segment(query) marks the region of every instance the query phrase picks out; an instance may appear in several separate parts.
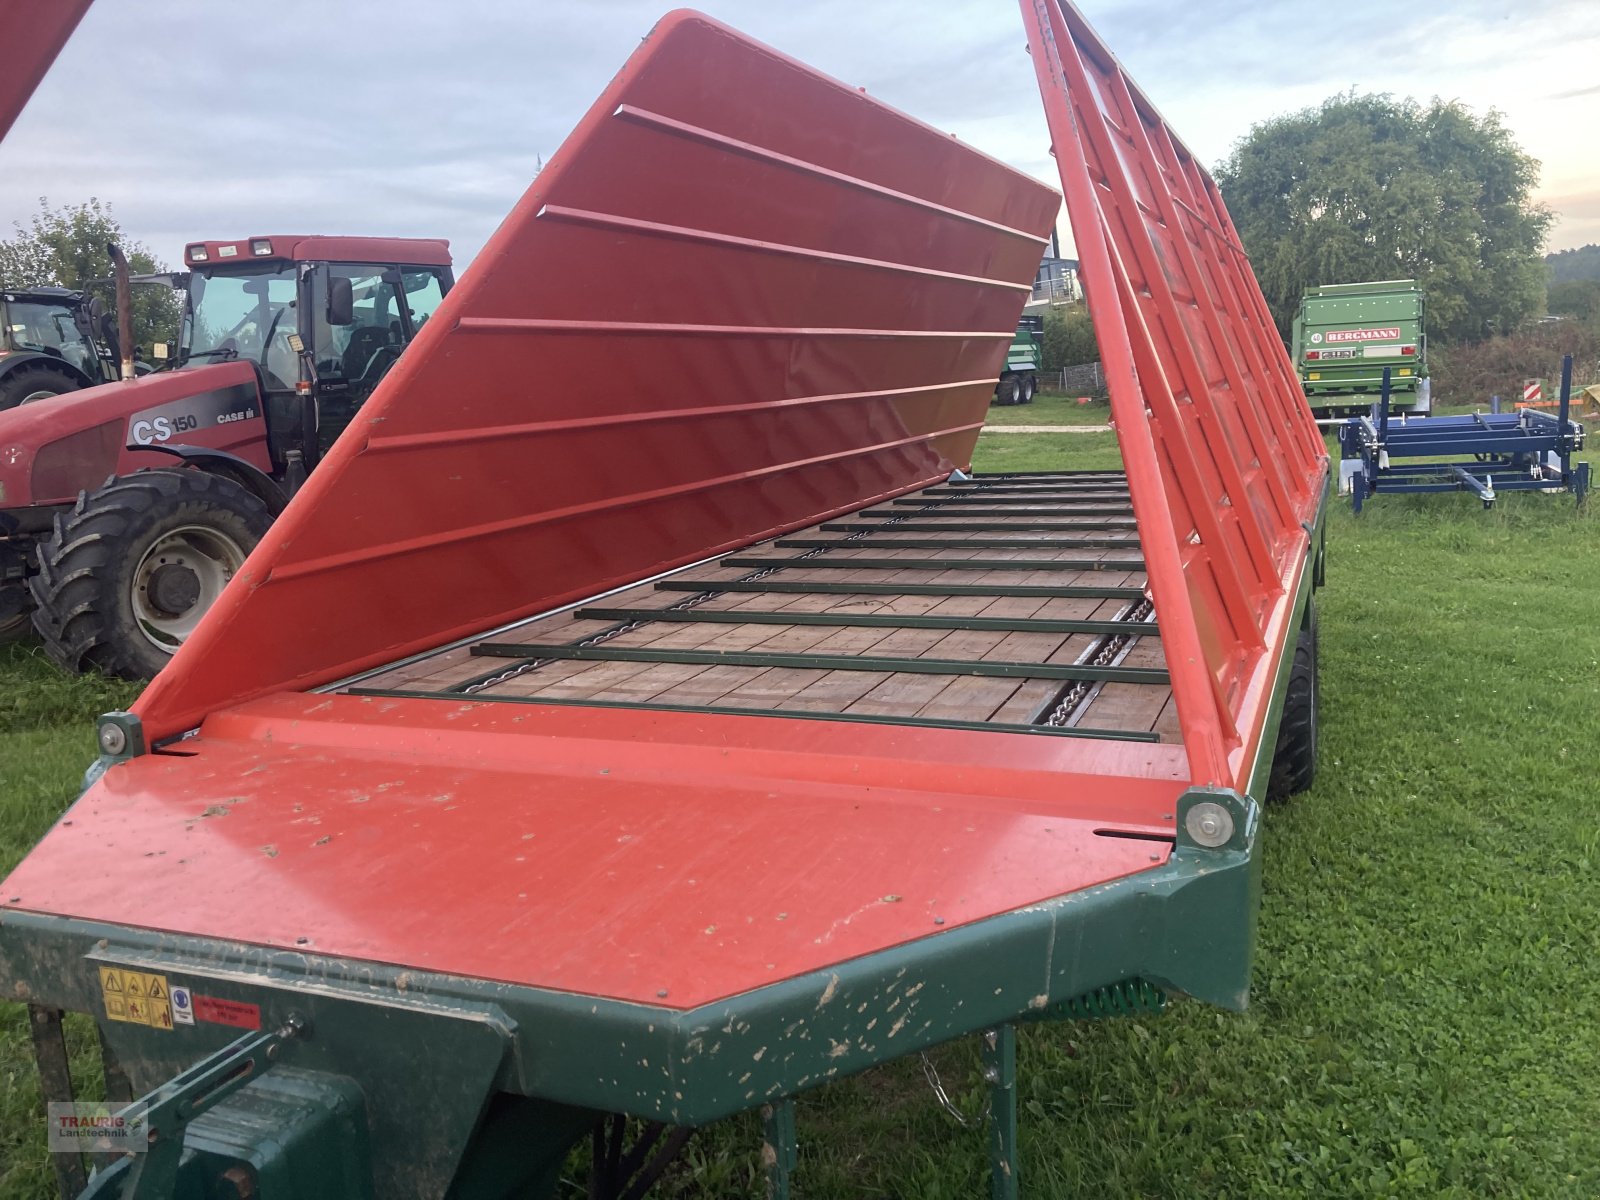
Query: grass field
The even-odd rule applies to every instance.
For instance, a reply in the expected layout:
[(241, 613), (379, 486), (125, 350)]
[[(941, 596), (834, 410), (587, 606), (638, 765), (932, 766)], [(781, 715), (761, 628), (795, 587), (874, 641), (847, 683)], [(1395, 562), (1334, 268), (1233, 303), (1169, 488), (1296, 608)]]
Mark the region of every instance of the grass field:
[(1040, 390), (1032, 403), (1027, 405), (993, 406), (989, 409), (987, 420), (990, 425), (1058, 425), (1105, 424), (1109, 419), (1109, 407), (1104, 400), (1081, 405), (1077, 401), (1079, 395)]
[[(1322, 594), (1323, 743), (1316, 788), (1266, 818), (1264, 896), (1252, 1011), (1238, 1017), (1180, 1001), (1158, 1018), (1028, 1028), (1021, 1047), (1022, 1175), (1028, 1197), (1596, 1197), (1600, 1187), (1600, 788), (1595, 771), (1600, 697), (1600, 519), (1578, 516), (1567, 498), (1509, 495), (1490, 513), (1467, 497), (1379, 499), (1358, 522), (1337, 502), (1330, 532), (1329, 586)], [(984, 1139), (941, 1114), (915, 1062), (896, 1064), (807, 1095), (800, 1106), (802, 1196), (944, 1198), (986, 1195)], [(0, 653), (0, 869), (11, 864), (71, 798), (89, 751), (88, 720), (127, 699), (125, 688), (59, 678), (22, 649)], [(41, 1200), (50, 1194), (21, 1008), (0, 1004), (0, 1200)], [(677, 1195), (707, 1197), (755, 1195), (757, 1130), (737, 1121), (693, 1141)], [(984, 437), (977, 465), (986, 470), (1094, 468), (1117, 462), (1113, 434)], [(973, 1112), (982, 1104), (973, 1045), (960, 1042), (932, 1056), (959, 1104)]]

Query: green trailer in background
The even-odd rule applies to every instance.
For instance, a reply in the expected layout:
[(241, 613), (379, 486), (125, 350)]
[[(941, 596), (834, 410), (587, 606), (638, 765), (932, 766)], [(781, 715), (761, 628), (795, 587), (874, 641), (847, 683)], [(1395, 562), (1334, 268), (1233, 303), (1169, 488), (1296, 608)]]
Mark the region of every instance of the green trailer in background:
[(1423, 293), (1413, 280), (1389, 280), (1308, 288), (1293, 324), (1293, 356), (1308, 402), (1317, 417), (1339, 417), (1366, 413), (1381, 391), (1384, 368), (1391, 369), (1390, 412), (1423, 414), (1432, 410), (1427, 372)]
[(998, 405), (1030, 404), (1033, 400), (1038, 389), (1037, 374), (1042, 365), (1043, 317), (1024, 315), (1019, 320), (1015, 337), (1008, 350), (1006, 363), (996, 387), (993, 402)]

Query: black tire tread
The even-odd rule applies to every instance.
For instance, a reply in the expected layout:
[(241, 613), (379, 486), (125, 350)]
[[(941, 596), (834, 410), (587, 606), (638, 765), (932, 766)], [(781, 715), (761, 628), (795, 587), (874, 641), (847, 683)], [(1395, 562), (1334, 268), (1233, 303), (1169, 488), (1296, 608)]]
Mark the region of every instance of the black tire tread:
[(130, 679), (147, 678), (151, 670), (119, 624), (114, 609), (113, 583), (123, 550), (138, 526), (177, 506), (226, 511), (242, 519), (258, 539), (272, 520), (261, 500), (234, 482), (196, 469), (146, 470), (125, 476), (114, 476), (92, 491), (80, 492), (70, 512), (56, 515), (51, 535), (38, 545), (38, 572), (28, 581), (35, 605), (31, 618), (49, 656), (62, 667), (73, 672), (95, 671)]
[(1315, 780), (1320, 694), (1318, 641), (1315, 602), (1310, 600), (1307, 621), (1298, 633), (1269, 777), (1266, 800), (1270, 803), (1279, 803), (1310, 788)]
[(39, 389), (41, 384), (57, 385), (57, 395), (81, 389), (81, 385), (65, 372), (41, 365), (21, 366), (0, 379), (0, 410), (5, 410), (19, 406), (22, 396)]

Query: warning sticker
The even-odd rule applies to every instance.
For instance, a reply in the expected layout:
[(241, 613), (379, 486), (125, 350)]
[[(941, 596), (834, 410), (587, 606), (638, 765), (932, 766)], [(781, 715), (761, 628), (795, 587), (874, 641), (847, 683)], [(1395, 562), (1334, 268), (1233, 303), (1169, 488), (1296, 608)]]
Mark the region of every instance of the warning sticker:
[(170, 1001), (170, 988), (165, 976), (120, 968), (100, 967), (99, 972), (104, 1009), (108, 1019), (169, 1030), (174, 1026)]
[(222, 999), (196, 994), (191, 997), (194, 1017), (200, 1021), (225, 1025), (243, 1029), (257, 1030), (261, 1028), (261, 1012), (258, 1005)]
[(193, 1025), (195, 1021), (191, 992), (187, 987), (174, 985), (171, 989), (170, 1002), (174, 1021), (179, 1024)]

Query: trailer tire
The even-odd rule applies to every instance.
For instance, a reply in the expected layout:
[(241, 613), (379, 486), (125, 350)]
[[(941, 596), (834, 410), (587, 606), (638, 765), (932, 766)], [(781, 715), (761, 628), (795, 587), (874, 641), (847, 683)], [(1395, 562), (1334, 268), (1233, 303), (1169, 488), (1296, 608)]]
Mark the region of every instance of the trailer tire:
[(1025, 405), (1031, 404), (1035, 397), (1037, 390), (1036, 378), (1032, 375), (1026, 375), (1021, 377), (1020, 387), (1021, 391), (1019, 403)]
[(94, 491), (81, 493), (70, 513), (56, 516), (52, 533), (38, 547), (39, 572), (29, 581), (34, 600), (33, 623), (52, 659), (71, 672), (95, 671), (127, 679), (147, 679), (161, 669), (272, 523), (266, 505), (240, 485), (197, 469), (147, 470), (111, 479)]
[(1320, 707), (1319, 653), (1316, 607), (1313, 599), (1308, 599), (1306, 618), (1297, 636), (1291, 670), (1284, 700), (1266, 798), (1269, 803), (1280, 803), (1312, 786), (1315, 777)]
[(1020, 403), (1021, 386), (1016, 376), (1008, 376), (1000, 381), (996, 387), (995, 392), (994, 404), (998, 406), (1012, 406)]
[(78, 390), (80, 385), (74, 380), (63, 373), (44, 367), (22, 367), (0, 378), (0, 411), (17, 407), (23, 404)]

